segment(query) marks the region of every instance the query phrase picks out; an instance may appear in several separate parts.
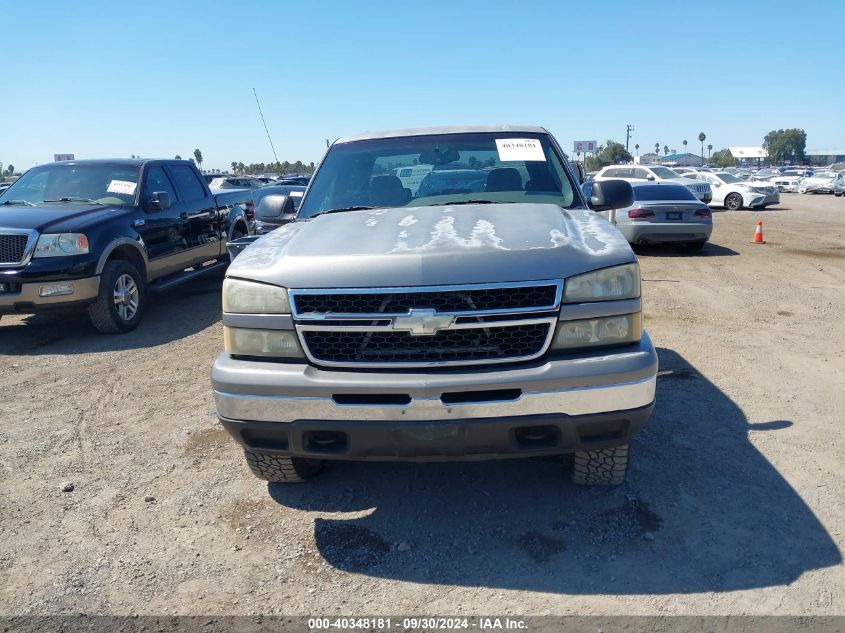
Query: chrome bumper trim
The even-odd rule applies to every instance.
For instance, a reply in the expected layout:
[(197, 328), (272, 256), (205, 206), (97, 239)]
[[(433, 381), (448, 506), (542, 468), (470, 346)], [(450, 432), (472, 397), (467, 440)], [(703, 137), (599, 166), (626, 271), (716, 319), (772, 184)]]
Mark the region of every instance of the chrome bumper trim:
[[(301, 397), (261, 396), (225, 393), (215, 390), (214, 395), (219, 416), (227, 419), (286, 423), (298, 420), (340, 420), (344, 421), (365, 420), (437, 420), (517, 416), (556, 413), (579, 415), (633, 409), (649, 405), (654, 401), (656, 381), (655, 376), (630, 383), (545, 391), (526, 391), (519, 398), (509, 401), (481, 402), (469, 404), (444, 404), (439, 397), (414, 397), (408, 405), (339, 405), (330, 397)], [(379, 388), (374, 385), (373, 392)]]

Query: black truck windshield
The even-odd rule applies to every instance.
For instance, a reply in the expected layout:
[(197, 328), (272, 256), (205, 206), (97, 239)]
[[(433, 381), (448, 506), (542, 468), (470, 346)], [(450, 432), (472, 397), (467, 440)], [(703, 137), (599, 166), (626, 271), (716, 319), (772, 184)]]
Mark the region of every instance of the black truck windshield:
[(83, 202), (110, 205), (134, 204), (139, 178), (139, 167), (131, 165), (115, 163), (55, 163), (36, 167), (28, 171), (3, 193), (0, 202), (4, 200), (18, 200), (37, 205), (46, 202), (68, 203)]
[(355, 141), (334, 145), (327, 154), (300, 209), (299, 218), (309, 218), (332, 210), (387, 207), (405, 207), (457, 203), (472, 201), (554, 203), (566, 208), (581, 203), (548, 136), (543, 134), (508, 132), (486, 132), (412, 136)]

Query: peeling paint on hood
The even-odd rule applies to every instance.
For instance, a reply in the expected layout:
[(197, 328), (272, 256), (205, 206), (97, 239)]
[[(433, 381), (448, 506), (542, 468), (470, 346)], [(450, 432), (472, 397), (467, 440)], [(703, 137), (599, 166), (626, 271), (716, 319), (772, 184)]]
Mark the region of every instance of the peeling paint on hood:
[(371, 287), (480, 283), (561, 278), (608, 266), (636, 261), (634, 255), (621, 233), (599, 214), (583, 209), (565, 210), (554, 204), (503, 203), (383, 209), (327, 214), (281, 227), (253, 243), (231, 265), (228, 275), (294, 288)]

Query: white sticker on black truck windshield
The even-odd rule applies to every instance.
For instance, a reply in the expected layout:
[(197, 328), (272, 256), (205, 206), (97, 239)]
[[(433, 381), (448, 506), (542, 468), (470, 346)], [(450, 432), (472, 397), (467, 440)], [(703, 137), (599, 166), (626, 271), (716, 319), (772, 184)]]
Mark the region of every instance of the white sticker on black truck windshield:
[(496, 139), (496, 143), (500, 161), (504, 162), (509, 161), (544, 161), (546, 160), (541, 143), (539, 139), (527, 139), (509, 138), (507, 139)]
[(111, 180), (106, 191), (110, 193), (128, 195), (134, 195), (137, 185), (135, 182), (118, 180)]

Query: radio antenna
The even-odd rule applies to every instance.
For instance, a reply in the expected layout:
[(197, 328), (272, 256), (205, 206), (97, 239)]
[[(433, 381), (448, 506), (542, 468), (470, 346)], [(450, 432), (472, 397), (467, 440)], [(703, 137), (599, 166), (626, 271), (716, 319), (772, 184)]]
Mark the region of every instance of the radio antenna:
[(269, 133), (263, 114), (257, 94), (255, 88), (253, 88), (255, 99), (258, 107), (259, 113), (273, 153), (276, 164), (279, 162), (276, 153), (276, 151)]

